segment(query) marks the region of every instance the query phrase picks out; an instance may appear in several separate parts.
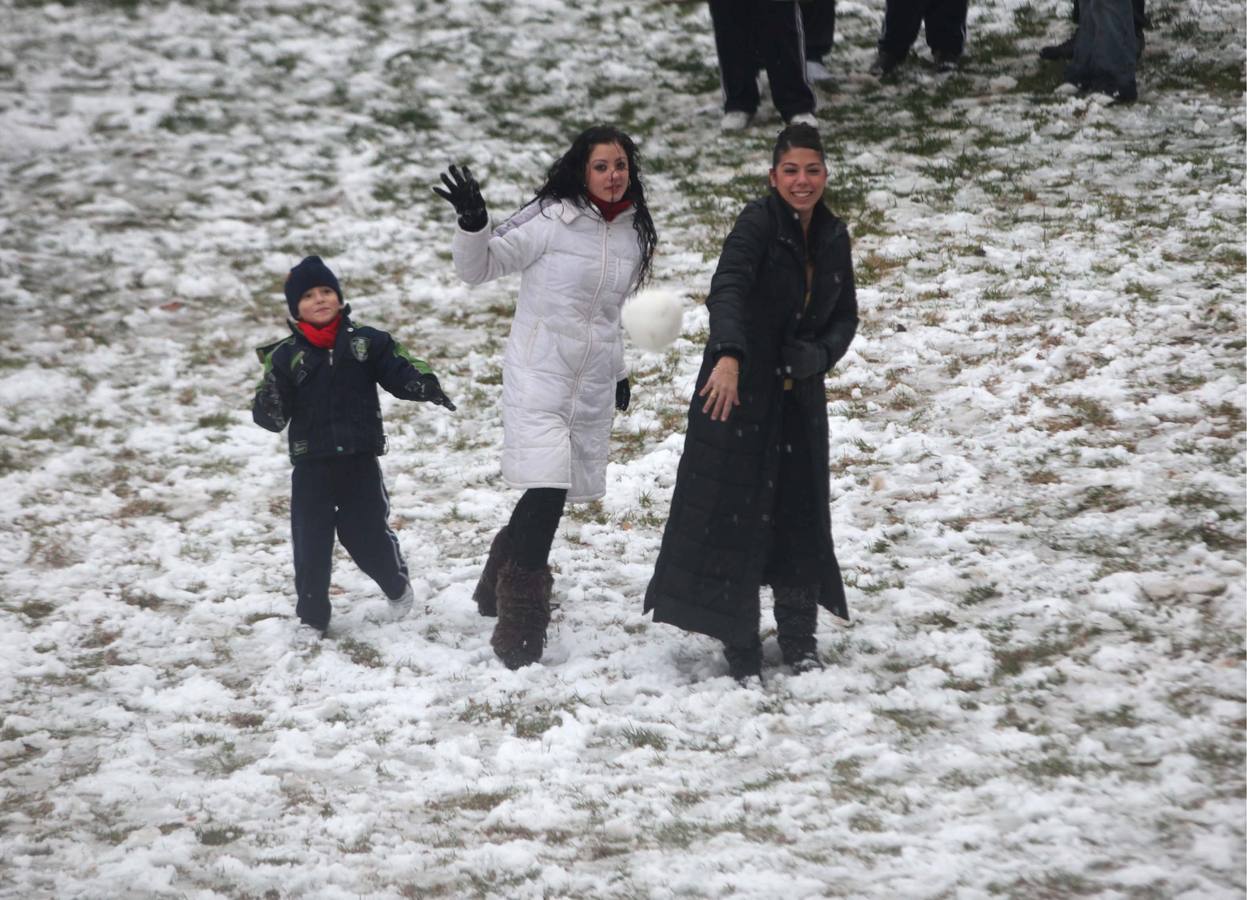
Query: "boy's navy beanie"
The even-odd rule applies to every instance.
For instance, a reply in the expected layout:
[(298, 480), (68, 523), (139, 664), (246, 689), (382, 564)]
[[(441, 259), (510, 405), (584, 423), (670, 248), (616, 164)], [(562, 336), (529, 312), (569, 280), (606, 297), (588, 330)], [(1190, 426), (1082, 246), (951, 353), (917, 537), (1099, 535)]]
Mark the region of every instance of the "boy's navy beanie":
[(309, 290), (315, 287), (330, 287), (338, 296), (339, 302), (342, 302), (342, 293), (337, 277), (318, 256), (308, 256), (290, 270), (285, 281), (284, 290), (291, 318), (297, 319), (299, 299)]

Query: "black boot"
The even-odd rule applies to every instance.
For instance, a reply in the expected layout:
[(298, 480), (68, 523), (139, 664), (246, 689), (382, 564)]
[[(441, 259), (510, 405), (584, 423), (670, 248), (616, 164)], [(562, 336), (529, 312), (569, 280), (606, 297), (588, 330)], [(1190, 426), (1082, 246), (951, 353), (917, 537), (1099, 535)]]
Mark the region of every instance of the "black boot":
[(1043, 46), (1040, 51), (1040, 58), (1046, 60), (1067, 60), (1073, 58), (1073, 50), (1076, 37), (1072, 36), (1064, 41), (1054, 45)]
[(818, 610), (817, 599), (817, 586), (774, 586), (775, 605), (774, 610), (779, 644), (784, 662), (797, 674), (824, 667), (818, 655), (815, 634)]
[(482, 616), (493, 617), (497, 615), (497, 603), (496, 590), (499, 571), (502, 565), (511, 558), (511, 542), (506, 525), (494, 536), (481, 576), (472, 596)]
[(729, 667), (729, 675), (742, 685), (746, 685), (749, 679), (755, 677), (761, 680), (762, 656), (762, 647), (759, 638), (755, 636), (752, 643), (744, 646), (736, 646), (725, 643), (724, 653)]
[(544, 647), (546, 631), (550, 618), (550, 602), (553, 580), (549, 565), (535, 571), (521, 570), (510, 560), (500, 567), (496, 589), (498, 619), (490, 642), (496, 654), (508, 668), (513, 670), (540, 660)]
[(879, 78), (883, 78), (889, 75), (897, 69), (905, 59), (905, 55), (898, 55), (883, 49), (878, 49), (875, 57), (869, 69), (870, 74)]

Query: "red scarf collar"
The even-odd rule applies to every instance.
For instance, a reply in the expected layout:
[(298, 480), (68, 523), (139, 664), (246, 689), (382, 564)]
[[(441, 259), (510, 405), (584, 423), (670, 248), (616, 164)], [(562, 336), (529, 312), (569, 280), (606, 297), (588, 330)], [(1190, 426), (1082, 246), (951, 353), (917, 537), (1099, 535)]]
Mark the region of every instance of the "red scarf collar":
[(297, 327), (310, 343), (319, 348), (328, 349), (333, 348), (342, 318), (339, 314), (328, 324), (320, 328), (303, 321), (297, 321)]
[(603, 201), (590, 194), (588, 196), (590, 200), (599, 210), (607, 222), (611, 222), (616, 217), (623, 211), (632, 205), (632, 201), (626, 198), (616, 201)]

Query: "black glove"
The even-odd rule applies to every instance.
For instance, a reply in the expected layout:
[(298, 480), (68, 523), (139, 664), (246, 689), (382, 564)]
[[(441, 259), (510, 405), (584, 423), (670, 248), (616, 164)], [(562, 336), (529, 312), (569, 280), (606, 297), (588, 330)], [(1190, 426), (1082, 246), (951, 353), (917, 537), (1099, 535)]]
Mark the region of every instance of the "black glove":
[(255, 405), (259, 413), (268, 419), (271, 424), (279, 431), (284, 428), (286, 421), (282, 408), (282, 401), (275, 376), (271, 372), (266, 374), (256, 395)]
[(626, 377), (617, 382), (615, 394), (615, 405), (616, 409), (622, 412), (627, 410), (630, 402), (630, 380)]
[(444, 393), (436, 376), (431, 374), (425, 374), (407, 384), (406, 389), (413, 399), (424, 402), (429, 402), (442, 406), (451, 411), (455, 411), (457, 407)]
[(445, 172), (441, 176), (441, 180), (446, 187), (446, 191), (434, 186), (432, 191), (453, 205), (457, 214), (460, 227), (466, 231), (475, 232), (485, 228), (488, 223), (488, 218), (485, 202), (480, 192), (479, 185), (465, 164), (461, 172), (453, 163), (449, 168), (449, 178)]
[(814, 342), (794, 339), (782, 345), (780, 353), (782, 374), (798, 380), (825, 373), (828, 367), (828, 352), (822, 345)]

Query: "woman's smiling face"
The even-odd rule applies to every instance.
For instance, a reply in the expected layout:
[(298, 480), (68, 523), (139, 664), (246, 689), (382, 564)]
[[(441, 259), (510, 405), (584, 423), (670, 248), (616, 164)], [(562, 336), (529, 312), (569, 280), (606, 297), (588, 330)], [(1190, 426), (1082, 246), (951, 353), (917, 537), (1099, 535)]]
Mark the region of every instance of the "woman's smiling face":
[(785, 202), (805, 218), (821, 200), (829, 176), (821, 155), (815, 150), (793, 146), (782, 154), (777, 165), (770, 171), (770, 182)]

